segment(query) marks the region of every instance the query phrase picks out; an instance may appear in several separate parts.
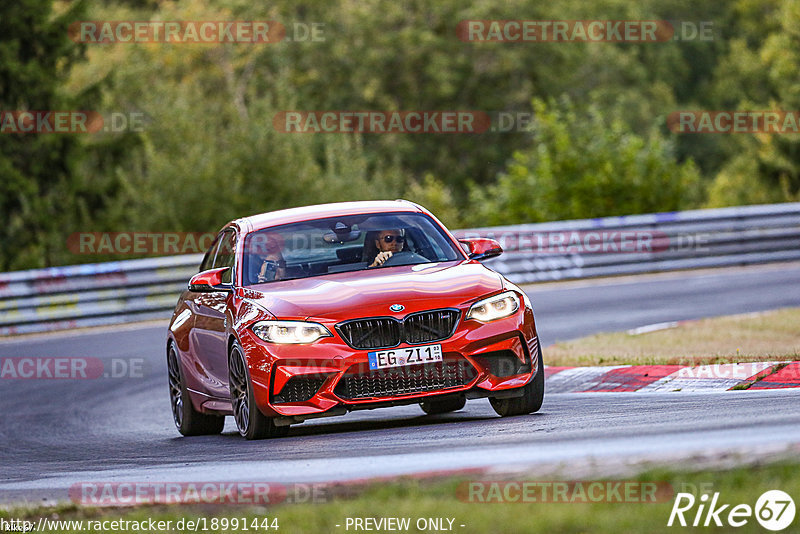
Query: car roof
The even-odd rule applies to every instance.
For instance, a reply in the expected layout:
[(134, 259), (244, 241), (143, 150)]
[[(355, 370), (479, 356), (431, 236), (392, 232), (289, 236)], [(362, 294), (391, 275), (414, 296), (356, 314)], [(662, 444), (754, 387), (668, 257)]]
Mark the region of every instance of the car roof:
[(357, 201), (322, 204), (285, 209), (237, 219), (229, 224), (237, 224), (248, 232), (254, 231), (273, 226), (329, 217), (353, 215), (376, 212), (424, 212), (422, 208), (416, 204), (406, 200), (399, 199), (392, 201), (383, 200), (379, 201)]

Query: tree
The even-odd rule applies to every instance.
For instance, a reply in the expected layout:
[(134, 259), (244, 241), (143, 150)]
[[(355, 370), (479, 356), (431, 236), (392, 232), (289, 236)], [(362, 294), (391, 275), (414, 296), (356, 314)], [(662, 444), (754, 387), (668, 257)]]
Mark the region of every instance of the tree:
[[(7, 133), (0, 135), (0, 211), (3, 215), (3, 223), (0, 227), (0, 270), (53, 264), (66, 246), (66, 237), (60, 231), (66, 221), (75, 214), (75, 200), (82, 192), (76, 189), (74, 169), (81, 156), (81, 141), (68, 134)], [(3, 112), (78, 109), (79, 99), (64, 94), (63, 85), (73, 64), (82, 58), (82, 48), (68, 39), (66, 26), (83, 12), (83, 2), (74, 3), (67, 11), (57, 15), (53, 13), (51, 0), (19, 0), (0, 4), (0, 17), (4, 28), (0, 35), (0, 108)]]
[(623, 121), (606, 118), (595, 106), (581, 107), (574, 105), (567, 96), (557, 100), (534, 100), (535, 120), (532, 130), (533, 148), (516, 152), (506, 171), (498, 179), (497, 183), (484, 188), (474, 187), (472, 192), (474, 224), (510, 224), (563, 219), (595, 217), (679, 209), (697, 203), (699, 174), (691, 161), (681, 164), (675, 161), (671, 142), (660, 135), (655, 127), (647, 137), (635, 135)]
[[(747, 39), (748, 34), (732, 42), (729, 54), (720, 63), (715, 74), (715, 94), (726, 103), (729, 109), (748, 110), (797, 111), (800, 107), (800, 90), (796, 79), (800, 70), (800, 5), (796, 2), (775, 3), (740, 0), (735, 7), (745, 15), (751, 15), (761, 9), (760, 16), (766, 20), (761, 27), (769, 30), (762, 40)], [(767, 202), (800, 201), (800, 134), (795, 133), (731, 134), (729, 158), (715, 176), (709, 192), (708, 206), (712, 207)]]

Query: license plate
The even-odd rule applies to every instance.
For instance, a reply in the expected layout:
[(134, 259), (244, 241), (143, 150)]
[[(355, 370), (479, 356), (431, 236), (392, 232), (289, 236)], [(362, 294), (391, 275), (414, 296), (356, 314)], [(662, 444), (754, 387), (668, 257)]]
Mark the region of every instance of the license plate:
[(439, 344), (429, 345), (370, 352), (368, 354), (370, 369), (379, 369), (412, 365), (416, 365), (443, 361), (441, 347), (440, 343)]

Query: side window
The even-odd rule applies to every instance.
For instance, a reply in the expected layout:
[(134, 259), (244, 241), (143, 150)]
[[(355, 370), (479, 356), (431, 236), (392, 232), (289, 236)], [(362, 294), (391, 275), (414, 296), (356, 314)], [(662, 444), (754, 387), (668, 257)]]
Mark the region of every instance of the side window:
[(212, 268), (213, 262), (220, 241), (221, 233), (214, 240), (209, 248), (205, 254), (200, 266), (199, 272), (203, 272)]
[(213, 264), (212, 268), (230, 267), (230, 269), (222, 276), (222, 282), (228, 284), (232, 283), (233, 277), (233, 273), (235, 266), (235, 256), (236, 236), (235, 231), (231, 229), (227, 229), (223, 233), (219, 240), (219, 246)]

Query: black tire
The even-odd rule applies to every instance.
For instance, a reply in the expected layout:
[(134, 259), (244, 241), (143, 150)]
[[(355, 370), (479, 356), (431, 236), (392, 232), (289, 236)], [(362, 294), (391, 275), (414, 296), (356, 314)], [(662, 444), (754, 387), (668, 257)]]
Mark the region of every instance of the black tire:
[(541, 349), (537, 349), (538, 365), (537, 375), (526, 385), (522, 387), (523, 395), (519, 397), (500, 399), (494, 398), (490, 398), (490, 403), (497, 414), (504, 417), (511, 416), (523, 415), (537, 412), (541, 408), (543, 401), (545, 386), (543, 358), (542, 360)]
[(462, 409), (466, 403), (466, 398), (462, 396), (458, 397), (452, 397), (447, 399), (437, 400), (432, 399), (420, 402), (420, 406), (425, 413), (429, 415), (441, 414), (456, 411)]
[(229, 382), (232, 408), (238, 431), (245, 439), (252, 440), (285, 436), (288, 432), (289, 426), (276, 426), (273, 419), (264, 415), (258, 408), (255, 402), (252, 385), (248, 369), (241, 346), (236, 341), (231, 348), (229, 359)]
[(225, 417), (198, 412), (194, 409), (186, 387), (185, 379), (180, 365), (180, 361), (174, 343), (170, 343), (167, 352), (168, 378), (171, 408), (174, 422), (179, 432), (185, 436), (189, 436), (219, 434), (223, 430)]

